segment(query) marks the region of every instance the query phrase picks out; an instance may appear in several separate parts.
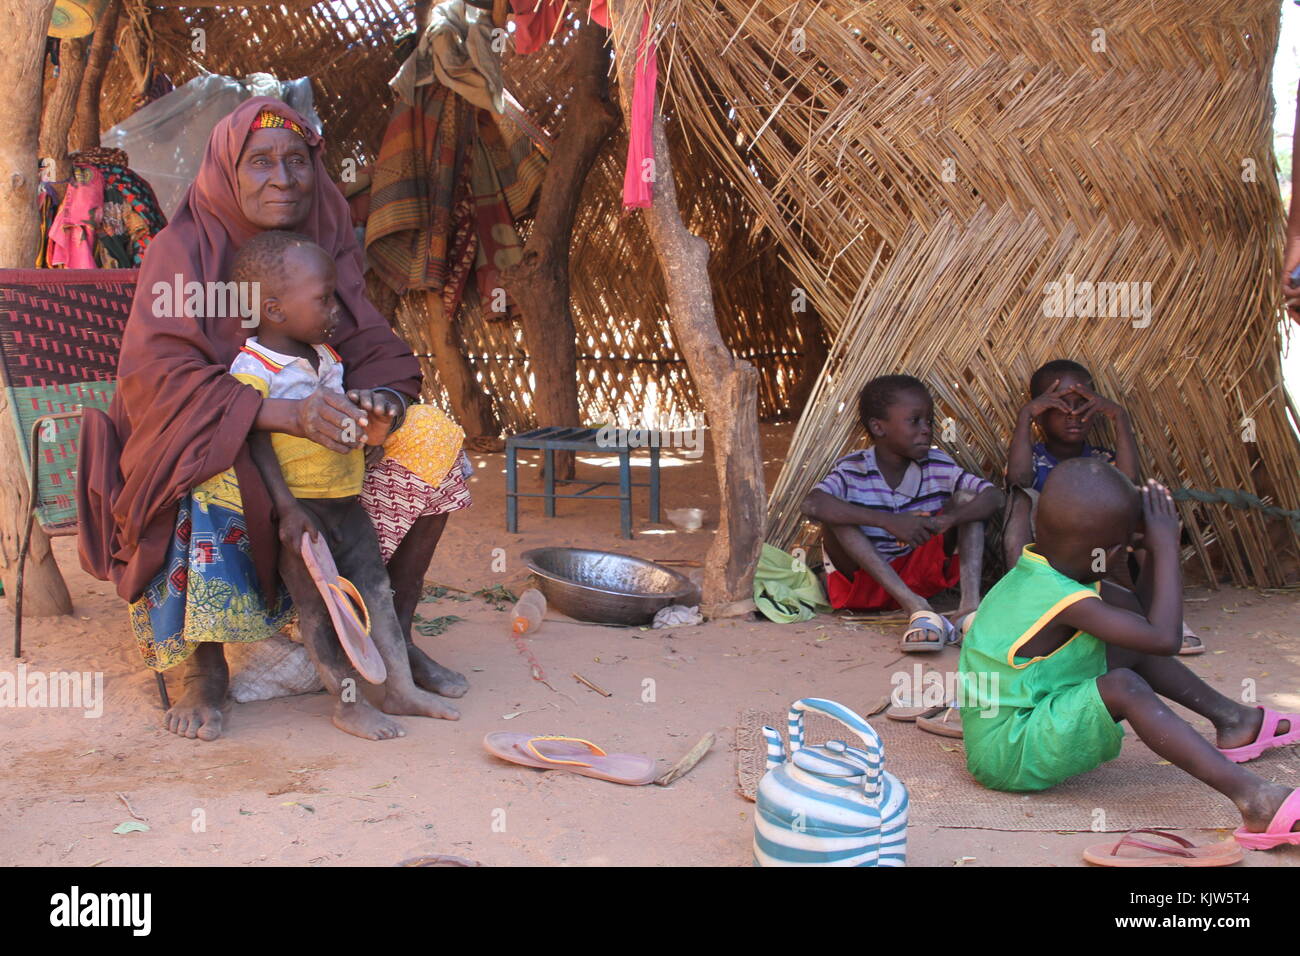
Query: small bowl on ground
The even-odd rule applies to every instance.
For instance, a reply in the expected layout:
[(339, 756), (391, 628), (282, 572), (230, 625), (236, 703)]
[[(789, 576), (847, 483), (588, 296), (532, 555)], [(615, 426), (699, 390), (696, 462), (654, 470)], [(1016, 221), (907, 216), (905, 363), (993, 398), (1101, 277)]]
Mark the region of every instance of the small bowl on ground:
[(526, 551), (521, 557), (536, 579), (550, 606), (574, 619), (595, 623), (630, 625), (647, 625), (661, 608), (682, 602), (695, 591), (692, 582), (680, 573), (647, 560), (618, 553), (575, 548), (547, 547)]
[(665, 513), (670, 523), (679, 529), (688, 532), (697, 531), (702, 525), (705, 513), (703, 509), (691, 507), (690, 508), (668, 509)]

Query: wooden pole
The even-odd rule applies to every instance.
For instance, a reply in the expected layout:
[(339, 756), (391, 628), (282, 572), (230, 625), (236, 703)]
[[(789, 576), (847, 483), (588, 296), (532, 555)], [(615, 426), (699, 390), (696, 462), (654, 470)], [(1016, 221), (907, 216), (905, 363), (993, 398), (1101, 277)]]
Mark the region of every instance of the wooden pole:
[(448, 394), (455, 417), (465, 432), (467, 447), (485, 450), (495, 450), (500, 429), (488, 397), (475, 377), (473, 369), (465, 355), (459, 324), (446, 311), (440, 289), (423, 293), (427, 316), (428, 344), (440, 379)]
[(90, 51), (77, 102), (76, 115), (69, 137), (69, 152), (76, 152), (100, 146), (101, 131), (100, 106), (102, 85), (116, 42), (117, 27), (122, 0), (111, 0), (92, 36)]
[[(752, 580), (765, 534), (765, 496), (757, 412), (758, 372), (751, 364), (734, 356), (726, 346), (717, 324), (707, 265), (710, 253), (707, 241), (689, 231), (682, 220), (677, 202), (671, 159), (660, 110), (656, 102), (653, 123), (654, 205), (642, 211), (667, 287), (672, 331), (704, 404), (719, 488), (719, 526), (706, 558), (702, 610), (706, 616), (717, 616), (752, 608)], [(636, 47), (640, 34), (640, 24), (628, 33), (629, 48), (615, 50), (621, 104), (627, 125), (631, 129)], [(626, 13), (628, 0), (611, 0), (611, 8), (620, 24)]]
[[(0, 90), (5, 91), (6, 107), (0, 113), (0, 267), (31, 268), (40, 236), (37, 215), (38, 152), (45, 42), (55, 0), (31, 0), (22, 4), (6, 4), (0, 8)], [(28, 512), (27, 482), (6, 396), (0, 391), (0, 571), (8, 604), (13, 607), (18, 553)], [(72, 613), (71, 600), (44, 533), (35, 528), (25, 575), (25, 607), (33, 617)]]
[[(520, 261), (502, 272), (504, 286), (520, 310), (530, 366), (536, 385), (533, 395), (533, 409), (538, 427), (581, 425), (578, 396), (577, 335), (570, 302), (570, 249), (574, 224), (587, 177), (606, 141), (618, 126), (619, 114), (609, 98), (607, 31), (591, 20), (582, 20), (565, 80), (555, 86), (559, 96), (571, 80), (573, 88), (542, 185), (535, 218)], [(574, 476), (574, 454), (561, 452), (556, 455), (556, 477), (568, 480)]]
[(72, 171), (68, 148), (69, 134), (76, 112), (76, 104), (87, 62), (87, 41), (83, 38), (62, 40), (60, 47), (60, 71), (43, 111), (39, 142), (40, 157), (53, 161), (52, 171), (55, 181), (64, 182), (70, 178)]

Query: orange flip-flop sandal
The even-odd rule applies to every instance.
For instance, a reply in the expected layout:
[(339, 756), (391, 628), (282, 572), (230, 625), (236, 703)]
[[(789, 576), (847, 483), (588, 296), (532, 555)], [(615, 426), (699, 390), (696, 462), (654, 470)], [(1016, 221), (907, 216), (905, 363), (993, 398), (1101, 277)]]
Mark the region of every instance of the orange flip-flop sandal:
[(370, 616), (363, 599), (356, 587), (347, 579), (340, 576), (331, 552), (323, 539), (314, 542), (309, 533), (304, 533), (301, 546), (303, 560), (323, 599), (341, 645), (359, 674), (370, 683), (381, 684), (387, 679), (386, 666), (371, 636)]
[(565, 770), (582, 775), (625, 785), (638, 786), (651, 783), (657, 775), (654, 759), (634, 754), (608, 754), (592, 742), (579, 738), (504, 732), (492, 732), (484, 736), (483, 745), (490, 754), (513, 763), (545, 770)]
[[(1201, 846), (1173, 833), (1144, 828), (1130, 831), (1114, 843), (1103, 843), (1088, 847), (1083, 854), (1085, 861), (1096, 865), (1122, 868), (1163, 866), (1186, 867), (1207, 867), (1231, 865), (1241, 861), (1244, 855), (1242, 847), (1232, 840)], [(1171, 841), (1175, 846), (1162, 845), (1136, 838), (1137, 833), (1153, 835)], [(1137, 852), (1121, 856), (1121, 848)]]

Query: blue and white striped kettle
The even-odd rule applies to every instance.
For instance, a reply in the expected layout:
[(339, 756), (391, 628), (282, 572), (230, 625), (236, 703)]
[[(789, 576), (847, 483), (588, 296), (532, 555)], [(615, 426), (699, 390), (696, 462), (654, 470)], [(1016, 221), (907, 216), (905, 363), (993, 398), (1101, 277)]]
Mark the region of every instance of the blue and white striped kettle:
[[(862, 717), (837, 702), (809, 697), (792, 704), (788, 718), (790, 759), (786, 761), (780, 735), (773, 727), (762, 728), (767, 744), (767, 772), (758, 785), (753, 849), (755, 866), (905, 866), (908, 795), (904, 784), (883, 769), (884, 755), (880, 737)], [(820, 713), (844, 723), (862, 738), (865, 751), (833, 739), (822, 746), (804, 746), (803, 714), (807, 712)]]

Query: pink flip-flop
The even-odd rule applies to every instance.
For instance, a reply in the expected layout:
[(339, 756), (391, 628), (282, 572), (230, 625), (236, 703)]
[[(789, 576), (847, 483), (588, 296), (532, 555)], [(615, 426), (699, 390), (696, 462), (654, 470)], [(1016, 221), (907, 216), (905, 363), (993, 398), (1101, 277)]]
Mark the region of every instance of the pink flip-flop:
[(1238, 828), (1233, 835), (1236, 842), (1247, 849), (1258, 850), (1267, 850), (1284, 845), (1300, 845), (1300, 833), (1292, 829), (1300, 819), (1300, 788), (1293, 791), (1280, 807), (1264, 832), (1247, 831), (1243, 828)]
[[(355, 586), (347, 579), (340, 576), (330, 550), (323, 539), (313, 541), (310, 533), (303, 533), (301, 548), (302, 557), (323, 599), (341, 645), (360, 675), (372, 684), (382, 684), (387, 676), (385, 664), (370, 634), (370, 617), (364, 601)], [(365, 620), (357, 612), (358, 607)]]
[[(1268, 708), (1260, 707), (1264, 714), (1259, 733), (1255, 741), (1250, 744), (1238, 748), (1220, 749), (1221, 753), (1229, 760), (1238, 763), (1246, 762), (1257, 758), (1270, 748), (1300, 743), (1300, 714), (1280, 713)], [(1283, 720), (1289, 721), (1290, 729), (1286, 734), (1277, 734), (1277, 724)]]
[(484, 736), (483, 745), (488, 752), (504, 760), (525, 766), (551, 770), (563, 770), (611, 782), (634, 786), (649, 784), (656, 778), (655, 761), (647, 756), (632, 754), (608, 754), (595, 744), (583, 739), (559, 736), (538, 736), (521, 733), (493, 732)]

